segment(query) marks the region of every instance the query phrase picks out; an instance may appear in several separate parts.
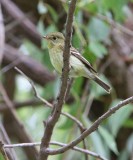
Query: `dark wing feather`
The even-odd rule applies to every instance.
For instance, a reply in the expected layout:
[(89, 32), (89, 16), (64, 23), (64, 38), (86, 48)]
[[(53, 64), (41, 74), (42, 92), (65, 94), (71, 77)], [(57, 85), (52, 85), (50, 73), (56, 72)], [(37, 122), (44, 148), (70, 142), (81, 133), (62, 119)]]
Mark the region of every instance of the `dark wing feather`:
[(93, 71), (94, 73), (98, 73), (97, 72), (86, 59), (82, 56), (80, 54), (75, 48), (71, 47), (71, 54), (80, 60), (88, 69)]

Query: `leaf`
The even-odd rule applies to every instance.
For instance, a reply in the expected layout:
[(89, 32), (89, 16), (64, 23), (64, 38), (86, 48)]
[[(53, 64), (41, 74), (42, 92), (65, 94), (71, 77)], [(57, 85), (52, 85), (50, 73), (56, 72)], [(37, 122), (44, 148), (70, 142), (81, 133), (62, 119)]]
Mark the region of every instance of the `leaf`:
[[(65, 130), (66, 132), (66, 130), (71, 128), (73, 126), (74, 122), (68, 118), (64, 116), (61, 116), (60, 121), (58, 123), (58, 128), (61, 129)], [(67, 106), (65, 105), (64, 105), (63, 108)], [(69, 107), (70, 107), (70, 106), (69, 105)]]
[(96, 153), (101, 155), (107, 157), (107, 153), (105, 148), (106, 144), (105, 146), (100, 136), (97, 132), (96, 130), (95, 132), (93, 132), (90, 136), (93, 143), (93, 145), (95, 149), (95, 151)]
[(56, 93), (56, 95), (54, 94), (56, 86), (56, 81), (52, 81), (54, 82), (49, 82), (45, 87), (43, 90), (43, 91), (42, 97), (46, 97), (44, 98), (47, 99), (50, 97), (56, 97), (57, 95), (59, 93)]
[[(108, 119), (108, 124), (112, 134), (115, 136), (116, 136), (119, 130), (122, 126), (123, 124), (128, 118), (132, 112), (133, 108), (133, 105), (131, 104), (129, 104), (124, 107), (120, 109), (110, 117)], [(120, 101), (119, 99), (115, 100), (114, 100), (110, 106), (110, 108), (113, 106), (117, 105)]]
[[(93, 149), (96, 153), (101, 155), (102, 156), (107, 157), (109, 159), (108, 149), (104, 142), (103, 141), (101, 137), (97, 131), (96, 131), (91, 134), (89, 136), (91, 140), (92, 143), (91, 146), (92, 149), (92, 145), (94, 149)], [(89, 128), (87, 127), (92, 125), (92, 122), (88, 119), (89, 118), (83, 115), (83, 118), (82, 119), (86, 127)]]
[(94, 64), (96, 62), (97, 58), (97, 57), (94, 53), (90, 51), (89, 46), (86, 46), (84, 52), (83, 56), (88, 60), (86, 61), (88, 61), (92, 64)]
[(108, 24), (107, 24), (101, 20), (100, 20), (97, 18), (93, 17), (90, 21), (89, 26), (88, 24), (89, 34), (89, 39), (92, 40), (98, 41), (102, 41), (106, 42), (110, 40), (108, 38), (110, 33), (110, 28)]
[(116, 20), (122, 20), (124, 18), (124, 14), (123, 9), (126, 4), (129, 0), (116, 0), (118, 1), (114, 0), (109, 0), (111, 1), (106, 0), (102, 0), (102, 5), (105, 10), (106, 8), (106, 12), (107, 10), (111, 10), (114, 14)]
[(129, 154), (127, 150), (127, 149), (124, 148), (122, 152), (120, 152), (120, 157), (119, 155), (118, 160), (128, 160), (129, 158)]
[(96, 57), (101, 58), (103, 58), (105, 54), (106, 56), (107, 54), (107, 49), (103, 46), (105, 45), (103, 45), (97, 41), (91, 41), (89, 45), (89, 47), (90, 51), (94, 53), (96, 56)]
[(45, 30), (44, 25), (42, 20), (39, 20), (37, 25), (37, 29), (41, 35), (44, 35), (46, 33)]
[(56, 22), (57, 22), (59, 16), (55, 10), (54, 9), (54, 8), (47, 4), (46, 5), (47, 7), (49, 12), (50, 12), (51, 15), (55, 23)]
[(72, 91), (73, 96), (74, 94), (74, 97), (79, 95), (80, 94), (82, 89), (83, 79), (82, 77), (78, 77), (80, 78), (76, 78), (73, 84)]
[(46, 12), (48, 11), (46, 6), (44, 5), (43, 1), (39, 1), (37, 8), (39, 13), (42, 14), (48, 13)]
[(108, 130), (100, 126), (98, 129), (98, 130), (106, 143), (109, 148), (117, 155), (118, 155), (118, 151), (115, 140), (114, 138)]
[(125, 123), (124, 122), (123, 126), (129, 128), (133, 128), (133, 119), (132, 118), (128, 118), (130, 119), (127, 119)]
[(127, 149), (129, 154), (132, 155), (133, 151), (133, 132), (128, 139), (127, 142)]
[(98, 8), (95, 3), (90, 3), (90, 1), (88, 0), (83, 0), (79, 2), (77, 6), (78, 8), (79, 6), (79, 10), (84, 9), (82, 10), (86, 10), (94, 14), (95, 13), (97, 12)]
[(120, 160), (130, 159), (129, 156), (130, 158), (133, 152), (133, 132), (129, 137), (127, 141), (127, 142), (126, 146), (120, 154), (119, 158), (117, 159)]

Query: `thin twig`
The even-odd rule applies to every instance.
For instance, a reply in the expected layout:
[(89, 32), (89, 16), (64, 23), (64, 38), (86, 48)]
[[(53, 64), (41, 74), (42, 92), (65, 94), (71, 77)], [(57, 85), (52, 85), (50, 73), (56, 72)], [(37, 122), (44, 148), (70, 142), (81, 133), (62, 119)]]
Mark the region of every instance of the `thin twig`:
[[(74, 146), (75, 147), (71, 148), (73, 150), (78, 151), (82, 153), (84, 153), (88, 155), (90, 155), (100, 160), (107, 160), (105, 157), (101, 156), (98, 154), (94, 152), (90, 151), (86, 149), (84, 149)], [(50, 144), (54, 145), (63, 146), (61, 147), (68, 145), (63, 143), (57, 142), (52, 141), (51, 143), (50, 141)]]
[(56, 149), (52, 150), (51, 148), (51, 152), (48, 148), (47, 150), (48, 154), (52, 155), (59, 154), (60, 154), (68, 150), (79, 143), (85, 138), (93, 132), (98, 129), (98, 126), (106, 119), (116, 112), (116, 111), (130, 103), (133, 103), (133, 96), (129, 98), (126, 98), (128, 99), (122, 101), (112, 108), (111, 108), (100, 117), (94, 122), (90, 128), (86, 130), (77, 138), (75, 140), (71, 142), (67, 145), (59, 149)]
[[(84, 88), (81, 99), (81, 102), (82, 106), (86, 107), (86, 105), (85, 105), (88, 98), (88, 95), (87, 97), (89, 90), (88, 79), (87, 81)], [(86, 141), (87, 140), (83, 139), (83, 149), (87, 149)], [(85, 154), (85, 160), (89, 160), (89, 158), (87, 154)], [(80, 130), (81, 134), (85, 131), (85, 130), (81, 128)], [(81, 112), (81, 109), (79, 109), (78, 113)], [(82, 108), (84, 107), (79, 107)]]
[(15, 68), (13, 67), (20, 63), (20, 59), (18, 58), (14, 60), (10, 63), (4, 67), (0, 70), (0, 76), (13, 68)]
[(49, 107), (52, 108), (53, 107), (51, 103), (50, 103), (44, 99), (37, 93), (36, 88), (33, 82), (33, 81), (30, 80), (18, 67), (14, 67), (15, 71), (16, 70), (28, 80), (31, 85), (34, 92), (35, 96), (36, 97), (45, 104)]
[[(14, 69), (18, 71), (23, 77), (25, 77), (30, 84), (34, 92), (35, 97), (41, 101), (42, 102), (44, 102), (42, 103), (48, 106), (48, 107), (53, 108), (53, 105), (47, 101), (47, 100), (43, 98), (39, 95), (35, 86), (32, 80), (27, 77), (19, 68), (15, 67)], [(60, 113), (73, 121), (77, 124), (80, 129), (81, 131), (81, 129), (84, 130), (85, 130), (85, 128), (81, 122), (76, 118), (68, 113), (62, 112)]]
[(81, 130), (86, 130), (86, 129), (80, 121), (76, 118), (68, 113), (62, 112), (61, 113), (61, 114), (67, 117), (76, 123), (80, 129)]
[(68, 100), (71, 87), (73, 83), (74, 79), (72, 78), (71, 78), (68, 83), (67, 91), (65, 97), (65, 102)]
[(84, 115), (88, 116), (93, 102), (94, 98), (94, 94), (92, 93), (91, 92), (87, 101), (86, 107), (84, 113)]
[[(81, 140), (83, 141), (83, 149), (87, 150), (85, 149), (87, 149), (86, 144), (86, 143), (85, 139)], [(85, 155), (85, 160), (89, 160), (88, 154), (86, 152)], [(81, 134), (85, 131), (83, 129), (80, 130)]]
[[(4, 148), (8, 148), (23, 147), (29, 147), (38, 146), (42, 143), (40, 142), (35, 142), (33, 143), (26, 143), (12, 144), (4, 144), (3, 148), (4, 146)], [(83, 149), (78, 147), (74, 147), (70, 149), (83, 153), (87, 153), (86, 154), (102, 160), (107, 160), (107, 159), (94, 152), (90, 151), (86, 149)], [(68, 144), (53, 141), (52, 142), (51, 140), (50, 145), (57, 145), (62, 147), (67, 145)]]
[(29, 147), (38, 146), (42, 143), (40, 142), (34, 142), (32, 143), (25, 143), (11, 144), (4, 144), (4, 148), (9, 148), (22, 147)]
[(4, 159), (5, 160), (9, 160), (6, 153), (4, 149), (4, 145), (0, 140), (0, 152), (2, 155)]
[[(0, 135), (1, 143), (3, 143), (3, 145), (6, 144), (11, 144), (10, 138), (9, 138), (5, 129), (2, 123), (0, 123)], [(17, 160), (18, 159), (14, 149), (15, 148), (11, 149), (13, 148), (9, 149), (6, 149), (6, 153), (10, 160)]]

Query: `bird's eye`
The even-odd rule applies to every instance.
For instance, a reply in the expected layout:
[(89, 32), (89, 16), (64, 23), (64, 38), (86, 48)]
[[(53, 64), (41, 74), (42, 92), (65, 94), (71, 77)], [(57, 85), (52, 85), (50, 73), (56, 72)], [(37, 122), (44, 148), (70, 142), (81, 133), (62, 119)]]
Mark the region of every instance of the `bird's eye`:
[(54, 36), (53, 39), (54, 40), (58, 39)]

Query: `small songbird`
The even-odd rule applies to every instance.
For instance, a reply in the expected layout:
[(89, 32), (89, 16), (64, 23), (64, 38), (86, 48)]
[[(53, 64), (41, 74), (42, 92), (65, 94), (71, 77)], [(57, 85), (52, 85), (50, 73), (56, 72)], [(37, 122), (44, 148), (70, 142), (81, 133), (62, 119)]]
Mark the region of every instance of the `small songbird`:
[[(97, 83), (109, 93), (111, 89), (109, 85), (108, 85), (104, 82), (98, 77), (97, 72), (85, 58), (73, 47), (71, 47), (70, 50), (70, 62), (69, 60), (70, 65), (70, 69), (69, 76), (72, 77), (80, 77), (82, 76), (90, 79), (95, 81)], [(49, 53), (51, 62), (56, 71), (60, 74), (62, 73), (63, 63), (63, 53), (65, 42), (65, 38), (62, 33), (58, 32), (52, 32), (54, 33), (50, 33), (43, 37), (44, 38), (47, 40)]]

